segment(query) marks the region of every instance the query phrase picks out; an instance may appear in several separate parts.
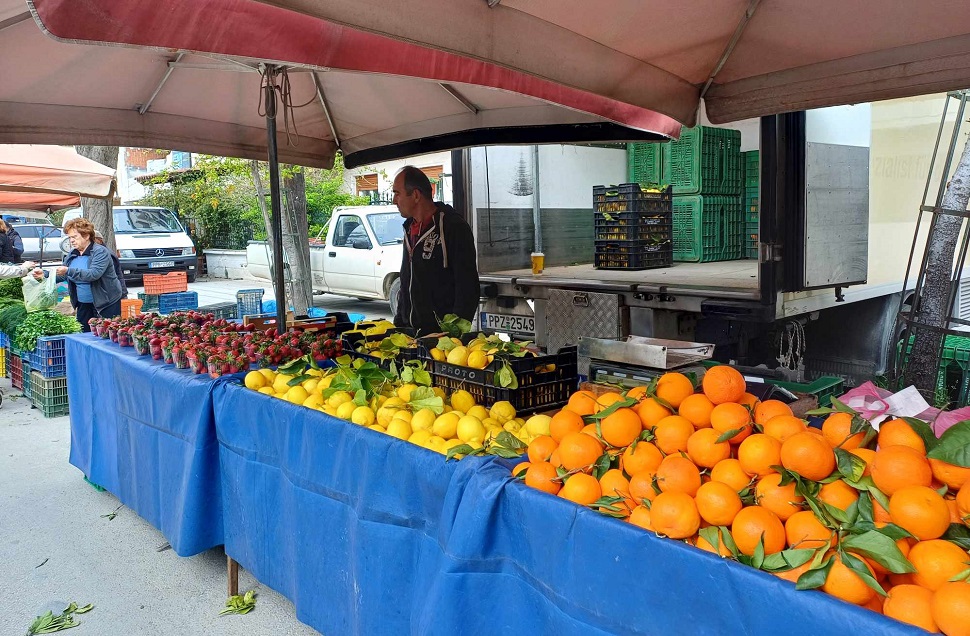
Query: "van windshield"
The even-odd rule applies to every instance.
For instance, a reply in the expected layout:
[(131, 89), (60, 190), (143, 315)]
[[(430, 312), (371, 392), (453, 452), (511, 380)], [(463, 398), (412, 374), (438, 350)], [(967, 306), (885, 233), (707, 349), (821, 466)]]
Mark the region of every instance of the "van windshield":
[(390, 245), (403, 242), (403, 222), (400, 214), (396, 213), (369, 214), (367, 217), (380, 245)]
[(181, 232), (182, 228), (175, 216), (172, 212), (164, 208), (114, 208), (114, 232), (119, 233), (158, 233)]

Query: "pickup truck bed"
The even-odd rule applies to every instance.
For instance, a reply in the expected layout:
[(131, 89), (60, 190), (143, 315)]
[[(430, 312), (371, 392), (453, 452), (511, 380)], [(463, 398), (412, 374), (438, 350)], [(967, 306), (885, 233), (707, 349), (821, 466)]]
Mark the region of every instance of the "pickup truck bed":
[(530, 269), (520, 269), (481, 273), (481, 282), (510, 283), (520, 285), (544, 287), (572, 287), (583, 288), (596, 281), (598, 287), (610, 286), (638, 291), (656, 291), (658, 287), (665, 286), (670, 291), (736, 298), (757, 298), (759, 294), (758, 260), (736, 260), (709, 263), (678, 263), (671, 267), (633, 271), (611, 270), (598, 270), (591, 264), (547, 267), (541, 275), (535, 277)]

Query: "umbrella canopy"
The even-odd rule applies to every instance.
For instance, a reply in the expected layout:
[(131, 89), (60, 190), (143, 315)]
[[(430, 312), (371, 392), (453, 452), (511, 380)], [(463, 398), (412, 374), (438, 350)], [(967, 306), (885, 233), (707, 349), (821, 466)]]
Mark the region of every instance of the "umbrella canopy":
[(261, 0), (336, 23), (486, 61), (554, 83), (667, 114), (690, 126), (695, 122), (700, 97), (705, 99), (707, 116), (715, 123), (818, 107), (880, 100), (970, 87), (970, 4), (964, 0), (601, 0), (331, 0)]
[(0, 209), (26, 211), (45, 212), (77, 207), (80, 203), (80, 197), (105, 198), (113, 196), (115, 188), (115, 171), (96, 162), (79, 155), (71, 148), (55, 146), (0, 144)]
[[(280, 87), (280, 98), (291, 107), (280, 109), (278, 139), (280, 161), (329, 168), (339, 147), (348, 166), (483, 143), (541, 143), (561, 141), (655, 140), (679, 133), (677, 121), (652, 111), (483, 62), (356, 30), (249, 0), (156, 0), (150, 3), (115, 0), (0, 0), (0, 59), (18, 61), (5, 65), (0, 91), (0, 141), (164, 147), (219, 155), (266, 159), (267, 139), (261, 104), (261, 63), (274, 62), (289, 70)], [(89, 43), (111, 43), (129, 46), (93, 46)]]

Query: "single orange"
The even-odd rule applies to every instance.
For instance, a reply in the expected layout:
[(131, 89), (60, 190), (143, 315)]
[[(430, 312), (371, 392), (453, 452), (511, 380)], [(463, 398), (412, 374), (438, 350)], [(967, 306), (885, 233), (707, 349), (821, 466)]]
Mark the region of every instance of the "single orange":
[(622, 471), (618, 469), (610, 469), (599, 479), (602, 495), (605, 497), (622, 497), (624, 501), (618, 503), (615, 505), (625, 509), (627, 513), (638, 505), (631, 497), (629, 487), (629, 480), (624, 476)]
[(928, 459), (934, 477), (953, 491), (959, 490), (965, 484), (970, 480), (970, 468), (961, 467), (933, 458)]
[(735, 490), (740, 492), (751, 484), (752, 478), (744, 472), (738, 460), (733, 458), (729, 458), (717, 463), (712, 469), (710, 477), (712, 481), (718, 481), (726, 484), (730, 486)]
[(594, 414), (601, 409), (596, 397), (592, 392), (583, 390), (573, 393), (569, 399), (566, 408), (582, 416)]
[(647, 387), (643, 386), (639, 386), (628, 389), (625, 393), (626, 397), (638, 400), (642, 399), (646, 394)]
[(558, 493), (562, 486), (559, 481), (554, 481), (558, 476), (557, 469), (547, 462), (532, 463), (526, 471), (525, 482), (528, 486), (554, 495)]
[(929, 486), (932, 482), (932, 470), (929, 463), (923, 454), (909, 446), (895, 445), (891, 446), (880, 447), (876, 452), (871, 465), (871, 475), (876, 487), (886, 494), (890, 496), (901, 488), (918, 485), (923, 486)]
[(670, 410), (663, 406), (658, 401), (651, 397), (639, 402), (635, 409), (641, 421), (642, 428), (645, 430), (655, 427), (657, 423), (666, 417), (672, 414)]
[(741, 400), (746, 391), (746, 383), (740, 372), (728, 365), (720, 365), (708, 369), (704, 375), (702, 382), (702, 388), (705, 395), (716, 405), (733, 402), (737, 402)]
[[(834, 561), (821, 588), (825, 592), (851, 603), (858, 605), (864, 605), (869, 602), (876, 593), (856, 572), (845, 565), (840, 555), (833, 551), (830, 555)], [(865, 557), (852, 553), (847, 553), (862, 562), (873, 575), (872, 569)]]
[(532, 439), (528, 446), (528, 458), (531, 463), (547, 462), (558, 446), (557, 442), (551, 437), (547, 435), (541, 435)]
[(698, 512), (704, 521), (715, 526), (729, 526), (743, 506), (742, 502), (738, 493), (726, 484), (716, 481), (712, 481), (701, 485), (694, 497)]
[(837, 412), (829, 415), (824, 421), (821, 429), (824, 437), (833, 448), (841, 448), (845, 450), (849, 450), (860, 447), (864, 439), (865, 434), (861, 432), (853, 434), (851, 432), (852, 415), (847, 413)]
[(647, 471), (655, 472), (663, 459), (663, 455), (660, 451), (653, 443), (642, 441), (625, 449), (621, 457), (621, 466), (625, 473), (632, 477), (638, 473)]
[(565, 479), (563, 486), (559, 492), (558, 496), (582, 505), (588, 505), (597, 501), (602, 495), (599, 481), (590, 475), (583, 473), (576, 473)]
[(892, 522), (906, 530), (919, 540), (938, 539), (948, 530), (950, 523), (950, 514), (948, 506), (942, 496), (933, 489), (923, 486), (912, 486), (898, 489), (890, 498), (889, 511)]
[(694, 387), (689, 378), (683, 374), (676, 372), (667, 372), (658, 379), (655, 391), (656, 396), (676, 409), (680, 406), (684, 399), (694, 393)]
[(703, 428), (707, 428), (711, 426), (711, 415), (714, 405), (707, 396), (702, 393), (695, 393), (685, 398), (681, 403), (678, 409), (678, 414), (688, 420), (698, 429)]
[(806, 479), (817, 481), (824, 479), (832, 473), (836, 465), (835, 455), (832, 448), (822, 437), (805, 432), (801, 432), (792, 436), (782, 443), (780, 455), (782, 465)]
[(760, 401), (755, 395), (746, 392), (742, 396), (737, 402), (747, 407), (753, 413)]
[(875, 451), (867, 448), (856, 448), (848, 450), (850, 453), (860, 458), (866, 463), (866, 467), (863, 473), (863, 476), (871, 476), (871, 466), (872, 462), (875, 457)]
[(664, 458), (657, 470), (656, 475), (658, 485), (662, 492), (682, 492), (694, 497), (701, 484), (700, 473), (696, 465), (688, 459), (679, 455), (671, 455)]
[(955, 498), (957, 511), (962, 521), (966, 524), (970, 525), (970, 484), (964, 484), (958, 491)]
[(770, 510), (757, 506), (748, 506), (743, 508), (737, 513), (731, 526), (731, 530), (734, 541), (740, 551), (749, 556), (753, 556), (759, 541), (763, 541), (764, 553), (769, 555), (785, 549), (786, 539), (785, 529), (780, 519)]
[(698, 467), (707, 468), (712, 468), (722, 461), (731, 457), (731, 445), (726, 442), (717, 442), (720, 433), (712, 428), (702, 428), (691, 434), (687, 441), (687, 455)]
[(788, 547), (799, 549), (815, 549), (833, 544), (836, 538), (835, 532), (821, 523), (812, 511), (804, 510), (794, 513), (785, 522), (786, 537)]
[(935, 591), (946, 582), (962, 572), (970, 566), (967, 552), (952, 542), (940, 539), (920, 541), (912, 546), (907, 557), (916, 570), (912, 575), (914, 583)]
[(737, 457), (743, 470), (750, 476), (764, 476), (777, 470), (771, 466), (777, 466), (781, 464), (780, 456), (782, 444), (778, 440), (763, 433), (756, 433), (743, 440), (737, 449)]
[(731, 444), (738, 444), (752, 433), (751, 415), (748, 409), (741, 405), (733, 402), (727, 402), (716, 405), (711, 414), (711, 426), (720, 433), (726, 433), (730, 431), (739, 431), (728, 440)]
[(931, 633), (938, 633), (939, 629), (932, 616), (931, 603), (933, 596), (933, 591), (916, 585), (906, 584), (893, 587), (889, 589), (882, 608), (883, 614), (889, 617), (921, 628)]
[(651, 471), (644, 471), (636, 474), (631, 477), (629, 483), (629, 490), (631, 498), (637, 503), (641, 504), (645, 501), (653, 501), (659, 493), (655, 482), (656, 478), (656, 474)]
[(877, 439), (879, 448), (891, 446), (907, 446), (917, 451), (921, 454), (925, 455), (926, 451), (925, 444), (922, 439), (910, 425), (902, 419), (886, 420), (880, 424), (879, 431)]
[(559, 458), (564, 468), (569, 471), (588, 467), (597, 461), (604, 451), (604, 446), (595, 438), (584, 433), (568, 433), (562, 440), (558, 448)]
[(935, 592), (931, 600), (931, 617), (941, 631), (948, 636), (967, 636), (970, 632), (970, 584), (965, 581), (943, 583)]
[(673, 539), (683, 539), (693, 536), (698, 531), (700, 524), (700, 517), (694, 499), (689, 495), (682, 492), (663, 492), (654, 499), (650, 508), (650, 520), (656, 531)]
[(630, 408), (621, 407), (600, 421), (600, 430), (603, 438), (610, 446), (618, 448), (630, 445), (642, 431), (641, 420), (635, 411)]
[(723, 531), (719, 528), (715, 528), (718, 541), (717, 540), (718, 545), (715, 547), (702, 536), (698, 535), (695, 542), (695, 546), (700, 549), (710, 552), (724, 558), (733, 556), (724, 543), (722, 533), (727, 531)]
[(643, 505), (635, 507), (628, 518), (628, 522), (644, 529), (655, 532), (656, 531), (652, 524), (650, 509)]
[(668, 455), (687, 450), (687, 444), (688, 440), (695, 430), (690, 421), (680, 416), (672, 415), (659, 421), (653, 431), (655, 437), (654, 442), (661, 451)]
[(566, 434), (573, 432), (581, 432), (586, 425), (581, 416), (568, 408), (564, 408), (554, 415), (549, 423), (550, 435), (558, 444), (562, 439)]
[(777, 439), (782, 443), (792, 436), (799, 433), (804, 432), (807, 426), (806, 422), (792, 415), (777, 415), (766, 422), (763, 426), (763, 432), (768, 435)]
[(851, 487), (843, 480), (839, 479), (821, 486), (818, 496), (819, 500), (829, 504), (841, 510), (845, 511), (854, 503), (858, 501), (859, 495), (858, 491)]
[(771, 473), (757, 481), (755, 488), (755, 498), (757, 505), (765, 508), (771, 511), (779, 517), (781, 521), (785, 521), (797, 512), (801, 510), (804, 503), (804, 497), (796, 493), (796, 485), (793, 481), (781, 487), (780, 483), (782, 478), (779, 473)]
[(754, 421), (759, 425), (763, 426), (771, 419), (776, 416), (781, 415), (792, 416), (792, 410), (788, 405), (778, 400), (770, 399), (758, 403), (754, 410)]

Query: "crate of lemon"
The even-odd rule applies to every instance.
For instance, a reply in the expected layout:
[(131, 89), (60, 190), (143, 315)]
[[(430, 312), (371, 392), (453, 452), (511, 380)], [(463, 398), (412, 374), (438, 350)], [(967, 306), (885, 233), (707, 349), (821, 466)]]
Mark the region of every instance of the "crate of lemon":
[(565, 404), (577, 385), (577, 350), (575, 346), (564, 347), (556, 354), (540, 354), (530, 342), (503, 341), (498, 335), (466, 334), (461, 337), (424, 338), (420, 341), (426, 348), (432, 362), (431, 371), (434, 385), (449, 391), (465, 390), (473, 395), (477, 401), (484, 403), (507, 401), (520, 413), (530, 413), (557, 408)]
[(833, 408), (811, 412), (825, 417), (819, 429), (794, 416), (787, 405), (777, 400), (759, 401), (746, 391), (745, 379), (733, 368), (721, 365), (708, 370), (698, 392), (688, 376), (669, 372), (649, 386), (598, 395), (583, 390), (572, 394), (566, 407), (549, 419), (547, 431), (528, 442), (528, 461), (515, 466), (513, 473), (531, 487), (593, 509), (665, 537), (769, 573), (802, 589), (818, 589), (839, 599), (930, 631), (953, 635), (970, 633), (970, 421), (961, 422), (937, 437), (928, 423), (910, 418), (884, 421), (878, 429), (836, 399)]
[(451, 457), (460, 458), (467, 454), (489, 454), (512, 457), (521, 455), (530, 441), (548, 430), (549, 416), (536, 415), (524, 420), (510, 402), (479, 403), (470, 392), (460, 389), (448, 394), (441, 388), (401, 382), (397, 376), (371, 363), (339, 363), (333, 367), (323, 369), (297, 362), (282, 368), (286, 373), (265, 369), (249, 372), (243, 380), (246, 387), (272, 397), (321, 412)]

